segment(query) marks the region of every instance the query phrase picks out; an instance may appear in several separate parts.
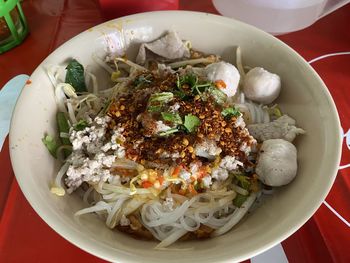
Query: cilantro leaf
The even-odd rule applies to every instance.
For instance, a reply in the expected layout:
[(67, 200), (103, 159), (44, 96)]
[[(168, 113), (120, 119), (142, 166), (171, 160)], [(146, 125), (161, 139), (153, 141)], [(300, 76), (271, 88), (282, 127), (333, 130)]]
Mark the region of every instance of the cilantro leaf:
[(177, 78), (177, 86), (180, 91), (184, 92), (182, 89), (184, 84), (186, 84), (189, 86), (191, 94), (194, 95), (201, 95), (206, 89), (212, 85), (212, 83), (210, 82), (199, 83), (199, 80), (197, 76), (193, 74), (188, 74)]
[(233, 107), (229, 107), (229, 108), (224, 109), (221, 113), (224, 118), (230, 118), (234, 116), (235, 117), (241, 116), (240, 115), (240, 111), (237, 109)]
[(176, 124), (182, 124), (182, 120), (179, 114), (177, 113), (161, 112), (161, 115), (164, 121), (166, 121)]
[(176, 128), (173, 128), (169, 129), (165, 131), (158, 133), (159, 136), (167, 136), (173, 133), (179, 132), (180, 130)]
[(177, 78), (177, 87), (181, 89), (184, 84), (188, 84), (191, 88), (195, 86), (196, 85), (198, 81), (198, 77), (196, 75), (192, 74), (188, 74)]
[(72, 59), (69, 63), (66, 68), (67, 72), (66, 71), (65, 83), (67, 83), (71, 85), (78, 92), (86, 92), (87, 90), (85, 82), (84, 73), (84, 68), (77, 60), (73, 59)]
[(184, 127), (185, 127), (187, 131), (191, 133), (196, 131), (197, 128), (200, 124), (200, 120), (197, 116), (190, 114), (189, 114), (185, 116), (184, 121)]

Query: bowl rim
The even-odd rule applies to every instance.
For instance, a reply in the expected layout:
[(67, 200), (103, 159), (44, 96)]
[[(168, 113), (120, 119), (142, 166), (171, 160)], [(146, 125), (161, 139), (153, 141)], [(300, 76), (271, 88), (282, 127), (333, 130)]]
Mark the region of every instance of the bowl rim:
[[(295, 232), (312, 217), (315, 212), (321, 205), (328, 194), (335, 180), (337, 173), (341, 157), (342, 143), (340, 136), (341, 128), (339, 116), (333, 99), (327, 87), (321, 78), (309, 63), (293, 49), (277, 38), (253, 26), (237, 20), (219, 15), (202, 12), (176, 10), (168, 11), (154, 11), (135, 14), (113, 19), (97, 25), (80, 33), (66, 41), (55, 49), (41, 62), (30, 76), (36, 75), (50, 56), (58, 50), (64, 47), (70, 42), (81, 37), (86, 32), (108, 24), (112, 22), (117, 22), (134, 19), (142, 19), (156, 16), (179, 15), (185, 15), (198, 18), (205, 16), (213, 22), (219, 22), (223, 24), (234, 23), (238, 26), (244, 27), (253, 32), (263, 34), (265, 38), (271, 38), (285, 49), (288, 49), (298, 61), (307, 66), (311, 71), (313, 75), (322, 87), (329, 103), (329, 109), (334, 118), (335, 130), (339, 135), (331, 141), (338, 147), (334, 147), (335, 154), (332, 157), (332, 164), (329, 168), (332, 174), (326, 186), (316, 202), (314, 202), (313, 208), (305, 212), (293, 226), (291, 226), (276, 238), (257, 247), (251, 250), (251, 252), (242, 254), (234, 259), (238, 261), (242, 261), (259, 254), (269, 249), (287, 238)], [(16, 159), (17, 152), (10, 147), (10, 157), (14, 173), (21, 190), (25, 197), (35, 211), (43, 220), (53, 230), (72, 244), (89, 253), (103, 259), (116, 262), (135, 262), (132, 258), (128, 258), (127, 254), (117, 256), (121, 259), (117, 261), (111, 253), (106, 253), (100, 250), (104, 247), (109, 248), (106, 244), (98, 244), (92, 245), (83, 237), (88, 235), (84, 233), (83, 235), (79, 232), (74, 233), (74, 229), (65, 228), (62, 222), (59, 226), (56, 220), (53, 220), (49, 213), (46, 212), (41, 205), (33, 201), (31, 195), (31, 190), (27, 188), (24, 177), (20, 175), (20, 173)], [(18, 106), (23, 98), (23, 89), (17, 100), (13, 113), (10, 126), (9, 144), (10, 146), (15, 139), (13, 132), (16, 123)], [(232, 262), (232, 258), (225, 257), (220, 259), (220, 262)]]

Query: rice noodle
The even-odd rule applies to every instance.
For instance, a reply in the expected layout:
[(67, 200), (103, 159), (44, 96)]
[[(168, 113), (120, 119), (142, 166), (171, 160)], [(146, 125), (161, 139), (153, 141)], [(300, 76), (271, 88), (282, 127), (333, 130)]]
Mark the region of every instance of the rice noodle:
[(180, 230), (175, 231), (161, 242), (154, 248), (156, 249), (163, 248), (168, 246), (175, 242), (176, 241), (185, 234), (187, 233), (187, 230), (183, 229), (178, 229)]
[(79, 216), (82, 215), (99, 211), (107, 211), (108, 214), (111, 210), (111, 204), (109, 204), (103, 201), (99, 201), (99, 202), (94, 205), (94, 206), (86, 208), (80, 210), (75, 213), (75, 216)]
[(60, 132), (59, 136), (62, 138), (69, 138), (69, 133), (64, 132)]
[(126, 195), (120, 195), (114, 205), (111, 211), (109, 213), (108, 211), (108, 216), (106, 220), (106, 225), (111, 228), (114, 228), (117, 223), (118, 216), (116, 215), (121, 212), (121, 208), (124, 203), (129, 197)]
[(254, 202), (256, 198), (256, 193), (253, 193), (253, 191), (250, 195), (240, 208), (238, 208), (233, 212), (232, 216), (228, 222), (224, 225), (218, 229), (213, 232), (212, 236), (218, 236), (223, 234), (230, 230), (231, 228), (239, 222), (248, 211), (251, 206)]

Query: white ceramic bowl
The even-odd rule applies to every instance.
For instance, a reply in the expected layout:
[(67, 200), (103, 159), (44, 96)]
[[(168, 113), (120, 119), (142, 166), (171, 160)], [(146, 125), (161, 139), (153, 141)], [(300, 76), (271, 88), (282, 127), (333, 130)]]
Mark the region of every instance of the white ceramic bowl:
[[(340, 126), (336, 108), (326, 87), (320, 78), (301, 56), (279, 40), (251, 26), (223, 17), (202, 13), (172, 11), (139, 14), (111, 21), (95, 27), (80, 34), (64, 44), (56, 50), (42, 62), (31, 76), (32, 83), (23, 89), (15, 109), (11, 126), (10, 139), (11, 159), (16, 177), (24, 194), (32, 206), (45, 222), (66, 239), (86, 251), (109, 261), (126, 262), (220, 262), (241, 261), (264, 251), (285, 239), (303, 225), (319, 207), (329, 191), (335, 178), (340, 158)], [(174, 248), (193, 248), (189, 250), (171, 251), (154, 251), (155, 242), (136, 240), (122, 233), (108, 229), (95, 215), (83, 216), (78, 220), (72, 215), (85, 205), (75, 194), (58, 197), (50, 193), (49, 187), (59, 166), (49, 154), (41, 142), (44, 132), (55, 133), (56, 129), (55, 119), (56, 107), (53, 89), (43, 67), (49, 64), (60, 64), (70, 57), (75, 57), (85, 65), (95, 64), (90, 56), (94, 51), (103, 54), (108, 49), (119, 54), (128, 48), (128, 58), (135, 54), (137, 43), (156, 39), (168, 29), (176, 30), (183, 39), (190, 40), (195, 48), (209, 53), (222, 54), (224, 59), (231, 61), (235, 55), (233, 47), (239, 45), (242, 50), (244, 65), (261, 66), (280, 75), (282, 79), (282, 92), (278, 101), (283, 111), (296, 118), (298, 125), (306, 130), (307, 134), (300, 136), (296, 142), (298, 150), (299, 168), (297, 178), (288, 186), (280, 188), (253, 213), (248, 216), (238, 225), (227, 234), (210, 240), (177, 243)], [(96, 67), (100, 80), (107, 77), (104, 72)]]

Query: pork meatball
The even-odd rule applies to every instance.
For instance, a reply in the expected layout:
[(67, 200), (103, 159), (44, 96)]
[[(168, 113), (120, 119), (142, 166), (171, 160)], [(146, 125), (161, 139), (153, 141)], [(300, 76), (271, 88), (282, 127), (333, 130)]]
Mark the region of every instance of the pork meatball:
[(271, 139), (263, 142), (258, 159), (256, 168), (256, 172), (262, 182), (267, 185), (272, 186), (281, 186), (285, 185), (289, 183), (295, 178), (297, 171), (297, 150), (295, 146), (291, 143), (282, 139)]
[(221, 89), (228, 97), (232, 97), (236, 94), (240, 78), (240, 75), (236, 67), (229, 63), (221, 61), (222, 62), (213, 63), (209, 65), (205, 68), (206, 75), (208, 79), (209, 80), (213, 82), (219, 81), (223, 81), (225, 85), (221, 87)]
[(281, 81), (279, 76), (275, 74), (271, 73), (264, 69), (260, 67), (255, 67), (248, 72), (245, 77), (243, 87), (243, 91), (246, 97), (251, 100), (264, 104), (268, 104), (274, 101), (279, 95), (281, 88)]

